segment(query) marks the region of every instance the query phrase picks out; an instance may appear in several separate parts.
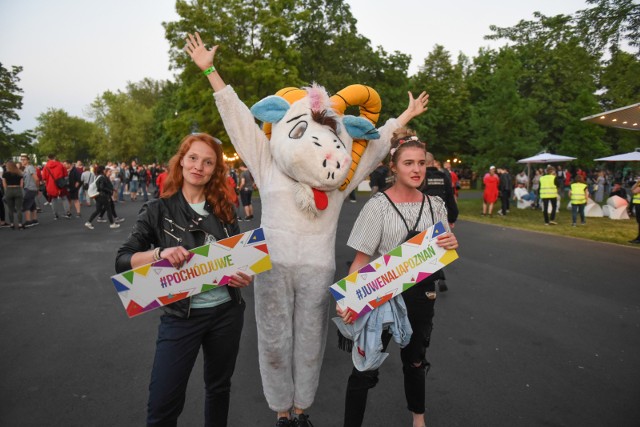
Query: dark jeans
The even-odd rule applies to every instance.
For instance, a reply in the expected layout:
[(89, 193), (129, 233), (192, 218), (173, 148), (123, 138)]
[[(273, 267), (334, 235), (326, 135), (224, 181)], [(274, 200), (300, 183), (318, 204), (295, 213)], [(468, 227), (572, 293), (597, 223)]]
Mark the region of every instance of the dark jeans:
[(508, 211), (510, 209), (510, 205), (511, 191), (508, 191), (502, 190), (500, 194), (501, 202), (501, 211), (505, 216), (507, 213), (507, 209)]
[(579, 213), (581, 220), (581, 221), (584, 225), (585, 222), (585, 212), (584, 214), (586, 204), (578, 204), (576, 205), (572, 204), (572, 223), (576, 223), (577, 218), (578, 214)]
[(101, 194), (97, 196), (94, 200), (96, 201), (96, 206), (95, 210), (89, 218), (87, 222), (92, 222), (96, 216), (100, 215), (102, 217), (106, 211), (109, 221), (112, 225), (114, 223), (114, 219), (109, 205), (109, 201), (110, 197)]
[(144, 201), (148, 201), (148, 195), (146, 181), (143, 179), (139, 181), (139, 186), (143, 193), (143, 199)]
[(189, 377), (201, 346), (204, 358), (205, 405), (205, 426), (218, 427), (227, 426), (227, 421), (230, 397), (231, 378), (234, 371), (243, 325), (245, 302), (239, 304), (234, 300), (215, 307), (203, 309), (192, 309), (190, 318), (184, 319), (169, 315), (163, 315), (159, 326), (155, 357), (150, 381), (147, 420), (147, 426), (177, 426), (177, 420), (183, 409), (185, 401), (185, 394)]
[[(543, 211), (544, 219), (545, 223), (549, 223), (550, 220), (553, 221), (555, 220), (557, 205), (557, 198), (554, 198), (550, 199), (542, 199), (543, 203)], [(552, 209), (551, 216), (549, 220), (548, 208), (550, 202)]]
[[(425, 394), (426, 378), (430, 365), (426, 358), (426, 350), (429, 345), (433, 321), (435, 299), (428, 299), (425, 292), (435, 292), (435, 280), (424, 283), (420, 283), (409, 289), (402, 294), (407, 308), (409, 321), (413, 330), (410, 342), (405, 348), (401, 349), (401, 358), (403, 366), (404, 382), (404, 390), (408, 408), (411, 412), (420, 414), (425, 412)], [(360, 427), (363, 421), (367, 400), (368, 390), (374, 387), (378, 381), (378, 370), (360, 372), (354, 367), (348, 381), (345, 403), (344, 427)], [(392, 336), (385, 330), (382, 337), (383, 343), (383, 351), (385, 351)]]

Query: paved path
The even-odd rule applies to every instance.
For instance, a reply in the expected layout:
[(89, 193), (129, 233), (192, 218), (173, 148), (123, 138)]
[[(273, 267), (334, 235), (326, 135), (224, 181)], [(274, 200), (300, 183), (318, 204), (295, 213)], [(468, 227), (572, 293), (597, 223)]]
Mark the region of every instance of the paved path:
[[(639, 249), (552, 236), (462, 221), (455, 229), (461, 244), (460, 259), (447, 268), (449, 292), (439, 296), (430, 355), (432, 369), (428, 377), (428, 426), (638, 426), (640, 415), (640, 287), (638, 276)], [(119, 213), (127, 218), (121, 229), (113, 230), (101, 223), (91, 232), (78, 219), (53, 221), (51, 213), (41, 215), (41, 226), (23, 232), (0, 229), (0, 317), (3, 325), (0, 358), (0, 426), (138, 426), (144, 424), (147, 389), (159, 313), (150, 313), (128, 320), (110, 281), (115, 251), (127, 236), (141, 202), (118, 205)], [(274, 421), (262, 395), (258, 370), (252, 290), (244, 292), (248, 305), (238, 366), (234, 377), (230, 426), (272, 426)], [(335, 328), (331, 325), (317, 402), (309, 412), (316, 427), (340, 426), (346, 378), (351, 369), (349, 355), (336, 349)], [(410, 426), (410, 420), (404, 402), (398, 349), (391, 345), (391, 357), (383, 364), (380, 385), (370, 393), (370, 406), (365, 420), (366, 426)], [(364, 199), (360, 195), (357, 204), (346, 203), (340, 221), (337, 242), (337, 279), (344, 276), (353, 253), (344, 243)], [(202, 362), (198, 359), (189, 386), (187, 402), (180, 426), (202, 426)], [(244, 229), (255, 228), (255, 223), (241, 223)]]

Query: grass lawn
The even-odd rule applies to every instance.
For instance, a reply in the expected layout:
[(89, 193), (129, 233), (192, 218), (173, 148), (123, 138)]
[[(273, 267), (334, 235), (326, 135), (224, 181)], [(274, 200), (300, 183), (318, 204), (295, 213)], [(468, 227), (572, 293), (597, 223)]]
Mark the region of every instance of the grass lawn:
[(529, 209), (517, 209), (515, 200), (510, 207), (510, 213), (506, 216), (497, 215), (500, 205), (500, 201), (495, 203), (493, 217), (481, 217), (482, 207), (481, 192), (476, 190), (461, 191), (458, 201), (459, 213), (459, 219), (508, 227), (579, 238), (597, 241), (626, 245), (640, 248), (640, 245), (627, 243), (638, 235), (638, 225), (633, 217), (629, 220), (612, 220), (608, 218), (586, 218), (587, 225), (581, 226), (578, 216), (578, 227), (571, 227), (571, 211), (566, 209), (568, 198), (564, 197), (561, 204), (561, 208), (556, 216), (557, 225), (545, 226), (542, 211)]

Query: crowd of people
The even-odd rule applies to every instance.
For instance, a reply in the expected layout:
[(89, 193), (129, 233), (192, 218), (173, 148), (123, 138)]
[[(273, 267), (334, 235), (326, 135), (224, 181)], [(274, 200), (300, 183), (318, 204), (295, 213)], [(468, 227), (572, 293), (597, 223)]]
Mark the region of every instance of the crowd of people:
[[(25, 230), (39, 225), (38, 214), (52, 214), (54, 220), (64, 219), (68, 220), (86, 218), (84, 226), (89, 229), (95, 229), (94, 222), (109, 223), (110, 228), (118, 228), (125, 219), (117, 214), (116, 204), (137, 201), (147, 202), (152, 198), (158, 198), (163, 190), (163, 184), (167, 175), (167, 169), (165, 165), (153, 163), (146, 165), (140, 164), (135, 160), (129, 162), (111, 162), (101, 165), (95, 163), (87, 166), (80, 160), (75, 161), (67, 160), (59, 161), (55, 154), (48, 155), (47, 160), (40, 165), (34, 164), (32, 154), (22, 153), (18, 161), (10, 160), (0, 164), (0, 178), (3, 184), (0, 188), (0, 228), (10, 228), (14, 230)], [(251, 200), (255, 186), (250, 173), (245, 167), (241, 166), (239, 176), (234, 169), (229, 169), (231, 193), (241, 196), (245, 216), (238, 219), (249, 221), (253, 219)], [(95, 183), (97, 194), (90, 194), (89, 188)]]
[(514, 178), (510, 174), (508, 168), (497, 168), (492, 165), (483, 178), (483, 216), (487, 215), (491, 217), (494, 204), (499, 198), (501, 202), (501, 208), (497, 214), (504, 215), (509, 214), (510, 200), (518, 200), (518, 205), (542, 210), (545, 225), (557, 225), (556, 214), (560, 208), (559, 204), (563, 197), (567, 197), (571, 205), (571, 226), (576, 227), (580, 218), (580, 225), (586, 225), (585, 210), (587, 203), (592, 201), (599, 205), (607, 203), (611, 197), (620, 197), (626, 205), (629, 216), (634, 216), (639, 225), (638, 237), (632, 239), (629, 243), (640, 244), (640, 177), (630, 168), (614, 171), (602, 170), (585, 171), (579, 168), (568, 170), (560, 166), (549, 165), (545, 168), (535, 168), (531, 180), (523, 169)]

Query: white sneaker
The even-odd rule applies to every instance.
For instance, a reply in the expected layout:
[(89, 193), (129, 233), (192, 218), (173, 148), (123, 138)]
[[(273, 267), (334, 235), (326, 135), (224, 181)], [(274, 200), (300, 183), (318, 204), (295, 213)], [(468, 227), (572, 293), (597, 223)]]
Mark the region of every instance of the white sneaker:
[(94, 226), (90, 223), (92, 222), (85, 222), (84, 226), (88, 228), (89, 229), (94, 229)]
[(103, 223), (107, 222), (107, 219), (98, 217), (97, 220), (97, 222)]
[(117, 219), (116, 217), (114, 221), (117, 223), (121, 223), (125, 221), (125, 218), (119, 217)]
[(114, 224), (110, 224), (110, 228), (115, 229), (115, 228), (119, 228), (120, 226), (120, 224), (116, 223), (112, 223)]

